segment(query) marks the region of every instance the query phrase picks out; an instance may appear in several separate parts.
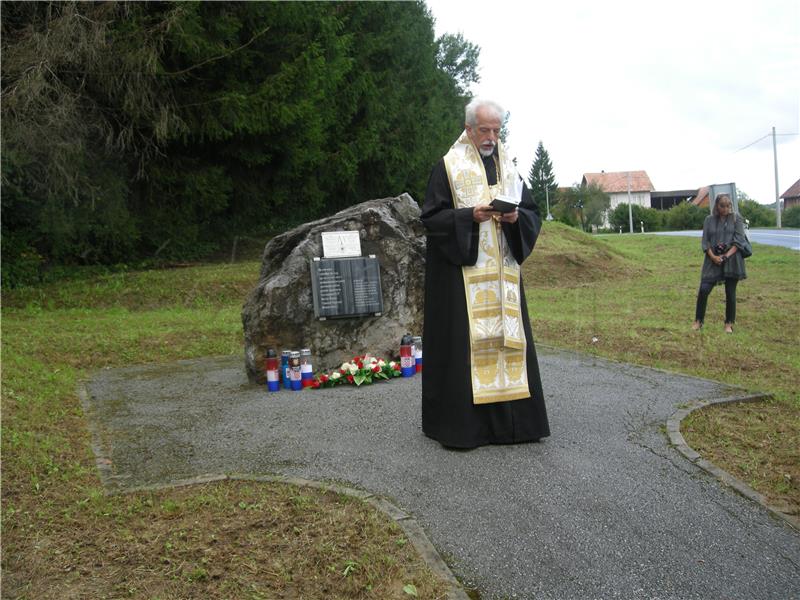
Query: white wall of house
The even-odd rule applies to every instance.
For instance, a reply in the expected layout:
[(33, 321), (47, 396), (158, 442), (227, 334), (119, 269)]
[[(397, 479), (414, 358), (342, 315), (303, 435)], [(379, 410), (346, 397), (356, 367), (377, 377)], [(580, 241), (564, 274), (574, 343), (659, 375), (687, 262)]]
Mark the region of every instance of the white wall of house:
[(620, 204), (628, 204), (629, 202), (634, 205), (639, 205), (646, 208), (651, 208), (651, 199), (649, 191), (639, 192), (630, 192), (630, 201), (627, 191), (622, 193), (609, 193), (610, 205), (609, 209), (605, 214), (603, 227), (610, 227), (609, 217), (610, 213)]
[[(631, 192), (630, 197), (630, 203), (639, 205), (643, 207), (650, 208), (651, 204), (651, 199), (649, 190), (644, 192)], [(627, 191), (622, 193), (615, 193), (609, 194), (610, 198), (610, 210), (612, 210), (620, 204), (625, 204), (629, 203), (628, 195)]]

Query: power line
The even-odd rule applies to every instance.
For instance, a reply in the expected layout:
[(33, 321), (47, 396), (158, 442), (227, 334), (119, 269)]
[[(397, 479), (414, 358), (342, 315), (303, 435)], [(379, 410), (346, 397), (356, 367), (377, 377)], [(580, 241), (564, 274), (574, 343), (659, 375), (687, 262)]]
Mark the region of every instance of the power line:
[[(768, 133), (760, 138), (737, 150), (733, 153), (737, 153), (752, 146), (757, 143), (769, 137), (772, 137), (773, 133)], [(798, 133), (780, 133), (776, 136), (789, 136), (798, 135)]]

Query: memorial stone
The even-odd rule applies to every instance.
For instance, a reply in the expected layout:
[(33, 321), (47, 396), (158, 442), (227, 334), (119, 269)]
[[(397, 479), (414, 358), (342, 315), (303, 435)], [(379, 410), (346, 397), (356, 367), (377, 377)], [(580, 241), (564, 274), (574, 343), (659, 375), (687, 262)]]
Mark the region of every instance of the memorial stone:
[[(371, 200), (346, 209), (330, 217), (307, 223), (273, 238), (265, 247), (259, 280), (243, 307), (242, 316), (244, 335), (246, 369), (250, 380), (265, 382), (265, 358), (268, 348), (310, 348), (315, 358), (314, 369), (328, 371), (354, 356), (368, 352), (387, 359), (398, 357), (398, 341), (407, 332), (421, 332), (424, 295), (424, 268), (425, 238), (418, 205), (407, 193), (399, 197)], [(322, 234), (338, 231), (358, 232), (361, 257), (324, 258)], [(315, 262), (318, 277), (322, 268), (322, 277), (315, 282), (326, 287), (324, 295), (319, 289), (317, 313), (312, 280)], [(344, 308), (358, 314), (340, 314), (339, 301)], [(352, 287), (346, 292), (337, 288), (346, 283)]]

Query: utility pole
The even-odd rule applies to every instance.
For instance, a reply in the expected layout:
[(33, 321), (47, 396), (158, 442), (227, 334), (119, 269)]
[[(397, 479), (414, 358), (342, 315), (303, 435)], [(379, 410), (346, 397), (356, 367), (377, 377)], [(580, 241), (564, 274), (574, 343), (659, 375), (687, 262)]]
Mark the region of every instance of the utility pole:
[(778, 178), (778, 170), (775, 127), (773, 125), (772, 130), (773, 145), (774, 167), (775, 190), (776, 206), (776, 222), (777, 228), (781, 228), (781, 219), (780, 196)]
[(627, 173), (627, 192), (628, 196), (629, 218), (629, 229), (630, 233), (633, 233), (633, 220), (632, 213), (631, 190), (631, 181), (630, 170)]
[(544, 185), (546, 196), (546, 204), (547, 210), (546, 221), (552, 221), (553, 217), (550, 211), (549, 200), (549, 188), (548, 183), (544, 176), (543, 166), (540, 170), (540, 176)]

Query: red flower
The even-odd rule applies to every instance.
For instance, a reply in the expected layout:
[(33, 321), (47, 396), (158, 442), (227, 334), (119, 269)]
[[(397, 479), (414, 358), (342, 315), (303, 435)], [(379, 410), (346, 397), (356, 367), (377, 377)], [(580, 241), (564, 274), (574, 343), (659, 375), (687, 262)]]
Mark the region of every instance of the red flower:
[(354, 381), (354, 377), (351, 375), (347, 375), (347, 381), (352, 384)]
[(343, 375), (347, 373), (348, 372), (344, 369), (340, 369), (340, 373)]
[(396, 363), (394, 366), (394, 370), (396, 371), (400, 371), (401, 369), (401, 367), (399, 363)]
[(378, 373), (382, 370), (381, 369), (378, 365), (374, 365), (372, 368), (372, 372), (374, 373)]
[(319, 377), (319, 381), (323, 383), (327, 382), (329, 379), (330, 378), (326, 375), (324, 374)]
[(318, 389), (320, 386), (320, 381), (318, 380), (313, 380), (311, 384), (311, 387), (315, 389)]

